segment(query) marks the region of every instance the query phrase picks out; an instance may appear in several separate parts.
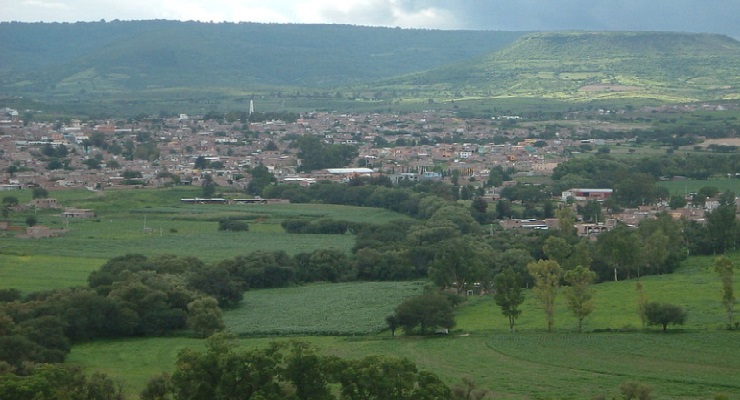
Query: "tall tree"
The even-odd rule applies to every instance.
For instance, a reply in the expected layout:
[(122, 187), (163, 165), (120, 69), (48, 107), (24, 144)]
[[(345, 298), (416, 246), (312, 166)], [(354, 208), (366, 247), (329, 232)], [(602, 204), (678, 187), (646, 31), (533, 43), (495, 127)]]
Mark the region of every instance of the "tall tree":
[(548, 260), (538, 260), (540, 261), (530, 263), (527, 267), (530, 274), (533, 277), (535, 286), (534, 290), (544, 308), (547, 321), (547, 331), (551, 332), (554, 325), (554, 321), (555, 301), (560, 284), (560, 280), (562, 276), (562, 269), (556, 261)]
[(607, 262), (612, 264), (614, 272), (614, 280), (618, 281), (618, 271), (623, 269), (629, 279), (631, 272), (640, 262), (640, 251), (635, 251), (640, 248), (641, 243), (638, 235), (633, 229), (623, 225), (621, 225), (616, 228), (599, 236), (597, 243), (599, 250), (599, 255), (604, 258)]
[(593, 300), (594, 290), (591, 286), (596, 278), (596, 274), (588, 268), (581, 266), (565, 272), (564, 279), (568, 286), (564, 292), (569, 308), (578, 320), (578, 331), (581, 332), (583, 319), (590, 315), (594, 307)]
[(714, 269), (720, 278), (722, 286), (722, 302), (727, 314), (728, 321), (728, 325), (732, 330), (733, 326), (734, 317), (733, 313), (735, 300), (734, 289), (734, 282), (733, 278), (734, 274), (734, 266), (730, 259), (725, 256), (715, 258), (714, 263)]
[(574, 239), (577, 235), (577, 229), (575, 226), (576, 219), (576, 215), (570, 207), (563, 207), (559, 209), (555, 213), (559, 223), (559, 232), (560, 236), (566, 240)]
[(637, 312), (641, 322), (642, 327), (645, 328), (647, 322), (647, 318), (645, 313), (645, 309), (647, 304), (647, 298), (644, 292), (644, 287), (640, 281), (636, 281), (637, 305)]
[(722, 254), (731, 249), (735, 248), (737, 243), (737, 239), (736, 235), (738, 231), (737, 227), (736, 208), (734, 201), (735, 195), (731, 192), (722, 193), (719, 206), (711, 212), (706, 215), (708, 234), (715, 254)]
[(429, 277), (439, 288), (454, 288), (457, 294), (460, 295), (475, 282), (480, 282), (486, 279), (486, 271), (484, 267), (485, 260), (490, 259), (491, 254), (490, 250), (486, 244), (469, 236), (465, 236), (442, 241), (437, 246), (436, 253), (429, 270)]
[(513, 332), (516, 319), (521, 315), (522, 311), (518, 308), (524, 300), (523, 287), (521, 276), (511, 268), (507, 268), (502, 272), (498, 274), (494, 277), (494, 299), (497, 305), (501, 308), (502, 314), (508, 318), (510, 331)]

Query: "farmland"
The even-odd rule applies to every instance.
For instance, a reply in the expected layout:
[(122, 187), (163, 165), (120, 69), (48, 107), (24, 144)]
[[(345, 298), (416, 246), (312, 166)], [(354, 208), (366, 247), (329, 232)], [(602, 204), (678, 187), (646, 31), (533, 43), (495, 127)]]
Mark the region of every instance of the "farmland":
[[(85, 284), (88, 274), (110, 258), (135, 252), (148, 256), (167, 254), (196, 257), (207, 262), (220, 260), (261, 250), (283, 250), (290, 254), (308, 253), (318, 249), (333, 248), (348, 252), (354, 242), (354, 235), (294, 235), (285, 233), (279, 222), (286, 218), (302, 218), (306, 219), (329, 218), (359, 222), (381, 222), (408, 217), (387, 210), (315, 204), (201, 205), (181, 205), (180, 198), (195, 197), (198, 191), (191, 189), (138, 189), (140, 190), (92, 193), (88, 191), (56, 191), (51, 194), (63, 205), (96, 210), (97, 218), (62, 221), (58, 210), (44, 211), (30, 211), (11, 216), (15, 225), (22, 225), (26, 214), (36, 214), (40, 224), (56, 228), (68, 227), (68, 232), (58, 237), (32, 240), (18, 238), (11, 235), (3, 237), (0, 249), (0, 281), (3, 287), (14, 287), (26, 292), (44, 289)], [(218, 231), (218, 221), (224, 218), (244, 219), (250, 226), (249, 232), (232, 232)], [(30, 201), (30, 191), (23, 191), (17, 196), (22, 203)]]
[[(545, 315), (529, 289), (514, 333), (509, 333), (506, 319), (489, 296), (473, 296), (456, 310), (457, 325), (449, 336), (432, 338), (404, 337), (391, 338), (383, 320), (405, 298), (421, 292), (425, 282), (361, 282), (334, 284), (319, 283), (296, 287), (247, 291), (239, 307), (224, 313), (227, 329), (238, 334), (242, 347), (259, 347), (275, 340), (302, 340), (317, 346), (322, 353), (350, 358), (377, 355), (407, 357), (422, 368), (437, 373), (450, 385), (469, 375), (480, 387), (490, 390), (494, 398), (541, 398), (584, 399), (617, 396), (620, 383), (636, 380), (653, 388), (655, 399), (706, 399), (717, 395), (740, 396), (740, 349), (737, 345), (737, 332), (724, 330), (726, 317), (720, 301), (720, 281), (711, 269), (712, 257), (690, 257), (674, 274), (643, 277), (640, 281), (649, 300), (677, 304), (687, 309), (690, 317), (684, 326), (672, 327), (664, 334), (654, 327), (643, 328), (636, 313), (636, 280), (596, 284), (595, 312), (585, 320), (583, 334), (576, 333), (576, 319), (568, 312), (562, 295), (557, 299), (554, 332), (545, 334)], [(107, 193), (102, 201), (99, 194), (87, 192), (59, 192), (57, 197), (65, 204), (97, 210), (97, 219), (70, 221), (70, 232), (62, 237), (37, 240), (4, 237), (0, 258), (0, 286), (21, 288), (24, 292), (84, 284), (88, 273), (113, 256), (135, 252), (153, 256), (164, 251), (213, 261), (261, 249), (283, 249), (292, 254), (317, 248), (332, 247), (348, 250), (353, 244), (354, 235), (289, 235), (278, 224), (283, 218), (331, 218), (362, 222), (381, 222), (405, 217), (384, 210), (313, 204), (296, 205), (200, 206), (179, 204), (179, 197), (194, 197), (192, 192), (171, 189)], [(178, 351), (186, 347), (202, 348), (204, 341), (180, 336), (97, 341), (75, 344), (66, 361), (92, 371), (102, 371), (123, 382), (130, 398), (135, 399), (150, 377), (173, 368)], [(249, 222), (250, 232), (218, 232), (219, 218), (236, 217)], [(53, 213), (39, 212), (39, 220), (50, 225), (59, 220)], [(740, 264), (740, 252), (730, 255), (735, 265)], [(740, 285), (740, 274), (736, 274), (735, 283)]]
[[(276, 309), (280, 308), (291, 315), (292, 327), (307, 324), (302, 335), (299, 327), (292, 330), (295, 336), (251, 336), (239, 340), (242, 347), (259, 347), (275, 340), (300, 340), (310, 342), (327, 354), (348, 357), (379, 355), (408, 357), (422, 368), (434, 371), (450, 384), (458, 383), (462, 376), (470, 376), (481, 387), (490, 389), (496, 398), (535, 398), (588, 399), (598, 395), (615, 396), (622, 381), (638, 381), (653, 387), (656, 399), (691, 399), (710, 398), (716, 394), (740, 395), (740, 349), (736, 346), (737, 333), (723, 330), (723, 313), (719, 299), (719, 282), (708, 267), (712, 261), (710, 257), (691, 258), (676, 274), (642, 278), (649, 300), (674, 302), (689, 309), (689, 319), (684, 327), (672, 328), (665, 335), (656, 328), (641, 329), (635, 310), (635, 280), (597, 284), (596, 306), (583, 334), (575, 333), (575, 319), (569, 315), (564, 304), (557, 304), (555, 333), (544, 333), (544, 316), (529, 291), (515, 333), (508, 333), (506, 320), (489, 297), (475, 297), (457, 310), (458, 325), (450, 336), (441, 338), (390, 337), (388, 332), (347, 336), (305, 336), (316, 333), (315, 315), (337, 314), (344, 327), (363, 326), (368, 310), (342, 314), (335, 304), (352, 292), (364, 298), (369, 293), (384, 293), (375, 283), (338, 284), (332, 298), (328, 293), (332, 285), (315, 285), (248, 293), (241, 308), (226, 313), (229, 328), (237, 332), (248, 333), (244, 326), (251, 326), (254, 333), (273, 317), (277, 326), (284, 324)], [(137, 394), (150, 376), (172, 369), (178, 350), (185, 347), (202, 348), (203, 341), (178, 337), (104, 341), (76, 345), (69, 357), (69, 362), (105, 372), (126, 382), (129, 393)], [(373, 297), (386, 302), (372, 307), (381, 325), (385, 309), (392, 309), (397, 299), (382, 295)], [(411, 294), (415, 284), (385, 284)], [(353, 299), (347, 298), (348, 309), (356, 307)], [(326, 303), (310, 300), (327, 295)], [(733, 254), (733, 261), (738, 262), (740, 254)]]

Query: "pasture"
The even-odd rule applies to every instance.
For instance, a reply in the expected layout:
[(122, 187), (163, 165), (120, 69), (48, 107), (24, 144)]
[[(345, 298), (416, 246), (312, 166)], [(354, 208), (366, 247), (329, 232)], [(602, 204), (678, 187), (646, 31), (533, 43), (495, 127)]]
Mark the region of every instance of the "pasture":
[[(283, 250), (290, 254), (309, 253), (317, 249), (332, 248), (348, 252), (354, 244), (354, 235), (301, 235), (285, 233), (279, 222), (287, 218), (319, 219), (326, 218), (367, 223), (380, 223), (409, 217), (382, 209), (316, 204), (195, 205), (181, 204), (180, 199), (196, 197), (200, 191), (196, 188), (172, 188), (93, 192), (85, 190), (62, 190), (49, 193), (63, 206), (95, 210), (97, 216), (92, 219), (70, 219), (65, 221), (59, 216), (60, 210), (38, 210), (16, 211), (11, 216), (14, 225), (25, 225), (24, 219), (31, 214), (37, 217), (38, 223), (55, 229), (66, 228), (67, 232), (57, 237), (38, 239), (23, 239), (5, 232), (0, 249), (0, 288), (14, 287), (26, 292), (68, 286), (84, 285), (89, 273), (111, 258), (130, 253), (137, 253), (149, 256), (168, 254), (197, 257), (207, 262), (217, 261), (261, 250)], [(249, 232), (218, 231), (218, 221), (224, 218), (242, 219), (249, 223)], [(30, 190), (13, 193), (23, 205), (31, 200)]]
[[(638, 381), (652, 387), (655, 399), (707, 399), (723, 393), (731, 398), (740, 398), (740, 349), (737, 345), (738, 331), (724, 331), (725, 315), (720, 302), (719, 280), (711, 269), (712, 257), (690, 258), (675, 274), (641, 278), (649, 301), (670, 302), (688, 308), (689, 316), (686, 326), (672, 327), (664, 334), (656, 327), (642, 328), (636, 313), (635, 280), (597, 284), (593, 315), (587, 318), (583, 333), (576, 333), (576, 322), (562, 302), (562, 294), (556, 309), (556, 327), (553, 333), (544, 332), (545, 318), (531, 291), (527, 291), (516, 333), (509, 333), (506, 319), (489, 296), (473, 297), (457, 311), (457, 327), (446, 337), (423, 338), (399, 336), (391, 338), (388, 331), (340, 336), (315, 336), (319, 325), (313, 316), (335, 314), (343, 327), (363, 326), (366, 317), (373, 312), (377, 329), (381, 329), (384, 316), (398, 304), (399, 297), (386, 296), (383, 290), (416, 291), (419, 283), (358, 283), (337, 285), (320, 284), (303, 287), (247, 292), (242, 308), (225, 313), (229, 329), (243, 334), (256, 333), (273, 318), (275, 326), (282, 325), (280, 313), (291, 313), (295, 321), (290, 331), (274, 332), (280, 335), (243, 337), (240, 341), (242, 347), (264, 346), (271, 341), (295, 339), (310, 342), (326, 354), (348, 357), (379, 355), (407, 357), (421, 368), (437, 373), (450, 385), (469, 375), (481, 388), (490, 389), (494, 398), (537, 399), (590, 399), (598, 396), (615, 397), (622, 381)], [(142, 389), (149, 377), (172, 369), (178, 351), (185, 347), (202, 348), (204, 341), (182, 337), (118, 340), (75, 345), (67, 361), (94, 370), (101, 370), (125, 382), (132, 399)], [(740, 252), (732, 255), (733, 263), (740, 264)], [(735, 275), (736, 288), (740, 281), (740, 274)], [(326, 322), (326, 330), (336, 329)], [(368, 309), (361, 309), (362, 303), (368, 303)]]

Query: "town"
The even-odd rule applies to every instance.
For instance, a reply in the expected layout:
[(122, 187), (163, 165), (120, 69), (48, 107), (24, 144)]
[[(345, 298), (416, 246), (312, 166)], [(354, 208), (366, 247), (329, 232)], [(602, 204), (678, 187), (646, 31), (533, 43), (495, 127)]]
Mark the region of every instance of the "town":
[[(253, 169), (260, 166), (279, 184), (309, 185), (322, 181), (346, 181), (357, 176), (386, 176), (393, 182), (443, 181), (463, 188), (462, 199), (471, 199), (474, 193), (489, 203), (499, 201), (505, 188), (527, 180), (550, 176), (559, 164), (579, 153), (608, 151), (609, 146), (628, 146), (632, 138), (608, 139), (591, 139), (593, 130), (625, 129), (619, 125), (589, 117), (588, 123), (574, 124), (530, 123), (520, 115), (505, 115), (488, 119), (457, 117), (453, 112), (435, 111), (402, 114), (314, 112), (276, 115), (285, 119), (268, 119), (269, 114), (241, 113), (241, 119), (224, 115), (191, 116), (182, 114), (169, 118), (145, 118), (124, 120), (35, 122), (24, 118), (17, 110), (6, 108), (0, 122), (0, 190), (8, 190), (39, 187), (49, 191), (74, 187), (92, 190), (112, 190), (142, 186), (155, 187), (186, 185), (202, 186), (206, 181), (223, 192), (248, 192)], [(676, 219), (703, 220), (705, 214), (718, 206), (717, 198), (706, 199), (703, 204), (692, 203), (692, 193), (686, 193), (687, 206), (669, 207), (667, 197), (658, 203), (620, 210), (599, 221), (579, 221), (578, 234), (592, 236), (615, 227), (618, 221), (632, 226), (660, 212), (667, 211)], [(348, 165), (330, 165), (316, 170), (303, 168), (297, 138), (310, 137), (324, 145), (339, 145), (352, 150)], [(589, 201), (604, 202), (612, 193), (612, 188), (571, 188), (554, 194), (552, 200), (582, 205)], [(557, 229), (557, 219), (545, 214), (539, 218), (510, 218), (500, 222), (505, 228)], [(66, 210), (65, 216), (74, 218), (95, 216), (92, 210)], [(35, 201), (33, 207), (56, 208), (55, 201)], [(507, 180), (491, 178), (491, 170), (506, 171)], [(617, 112), (597, 109), (593, 115), (602, 116)]]

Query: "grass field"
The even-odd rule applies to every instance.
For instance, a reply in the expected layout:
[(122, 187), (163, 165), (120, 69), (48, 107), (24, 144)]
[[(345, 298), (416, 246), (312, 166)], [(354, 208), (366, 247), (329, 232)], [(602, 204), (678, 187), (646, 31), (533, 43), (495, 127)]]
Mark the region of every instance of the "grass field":
[(421, 293), (425, 282), (361, 282), (332, 284), (326, 283), (294, 288), (257, 290), (246, 292), (240, 309), (225, 312), (225, 321), (231, 330), (240, 335), (315, 335), (359, 335), (374, 334), (386, 328), (385, 317), (393, 313), (394, 308), (406, 298)]
[[(636, 314), (635, 280), (597, 284), (595, 311), (586, 321), (583, 334), (576, 333), (576, 323), (562, 303), (556, 307), (556, 327), (554, 333), (546, 333), (544, 314), (529, 291), (515, 333), (509, 333), (506, 319), (489, 297), (475, 297), (457, 311), (457, 326), (450, 336), (423, 339), (403, 336), (392, 339), (387, 331), (377, 334), (345, 336), (303, 336), (318, 332), (316, 317), (336, 312), (338, 319), (325, 321), (326, 328), (337, 322), (346, 327), (363, 326), (367, 314), (375, 314), (376, 326), (381, 326), (383, 316), (397, 304), (398, 299), (384, 294), (394, 289), (408, 293), (418, 290), (418, 283), (360, 283), (337, 285), (319, 284), (306, 287), (247, 292), (243, 308), (228, 312), (226, 318), (230, 330), (242, 333), (259, 333), (261, 327), (289, 325), (296, 336), (246, 337), (239, 340), (243, 347), (263, 346), (271, 341), (297, 339), (312, 343), (326, 353), (343, 357), (374, 355), (399, 356), (409, 358), (422, 368), (435, 372), (452, 385), (468, 375), (481, 387), (491, 390), (495, 398), (524, 399), (590, 399), (599, 395), (616, 396), (621, 382), (636, 380), (653, 387), (655, 399), (709, 399), (724, 393), (731, 399), (740, 399), (740, 333), (723, 330), (725, 315), (721, 305), (718, 279), (711, 270), (712, 257), (695, 257), (674, 274), (641, 278), (648, 300), (678, 304), (688, 308), (689, 318), (685, 326), (671, 327), (664, 335), (657, 326), (643, 330)], [(125, 382), (133, 399), (150, 377), (172, 369), (178, 351), (185, 347), (202, 348), (203, 341), (181, 337), (92, 342), (74, 346), (68, 361), (93, 370), (102, 370)], [(734, 263), (740, 266), (740, 253), (730, 255)], [(368, 293), (379, 303), (371, 305), (367, 299)], [(735, 280), (738, 288), (740, 277), (737, 273)], [(282, 317), (295, 322), (290, 326)]]
[(740, 179), (709, 179), (707, 180), (690, 180), (670, 181), (660, 182), (659, 185), (667, 188), (671, 194), (678, 194), (695, 193), (699, 191), (702, 187), (711, 186), (717, 187), (721, 192), (728, 191), (733, 191), (736, 195), (740, 195)]
[[(135, 252), (149, 256), (168, 254), (197, 257), (207, 262), (216, 261), (250, 253), (257, 250), (284, 250), (290, 254), (309, 253), (318, 249), (333, 248), (348, 252), (354, 243), (354, 235), (301, 235), (285, 233), (279, 223), (286, 218), (327, 218), (367, 223), (380, 223), (409, 217), (382, 209), (316, 204), (199, 205), (180, 204), (180, 198), (196, 197), (199, 191), (192, 188), (173, 188), (169, 189), (141, 189), (122, 191), (91, 192), (86, 190), (53, 191), (50, 195), (62, 205), (95, 210), (97, 217), (93, 219), (63, 221), (59, 216), (59, 210), (32, 210), (14, 213), (11, 218), (15, 225), (24, 225), (26, 216), (35, 214), (40, 224), (55, 228), (68, 228), (68, 232), (58, 237), (42, 239), (21, 239), (7, 232), (0, 240), (0, 288), (13, 287), (25, 292), (85, 284), (87, 275), (110, 258)], [(218, 231), (218, 221), (223, 218), (246, 219), (251, 229), (247, 232), (232, 232)], [(27, 190), (14, 193), (22, 205), (31, 200), (31, 192)]]

